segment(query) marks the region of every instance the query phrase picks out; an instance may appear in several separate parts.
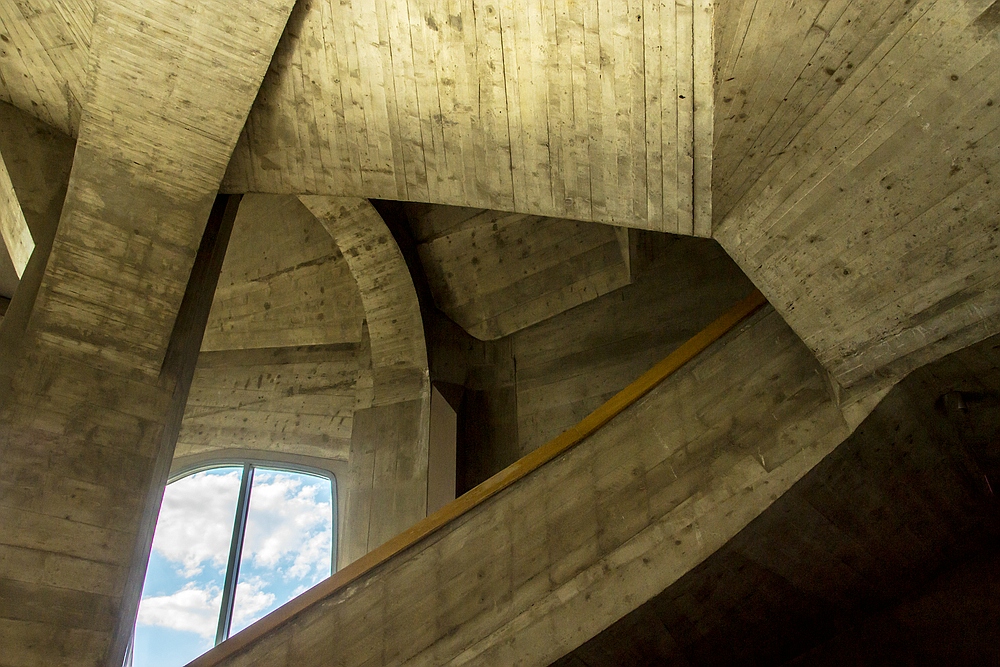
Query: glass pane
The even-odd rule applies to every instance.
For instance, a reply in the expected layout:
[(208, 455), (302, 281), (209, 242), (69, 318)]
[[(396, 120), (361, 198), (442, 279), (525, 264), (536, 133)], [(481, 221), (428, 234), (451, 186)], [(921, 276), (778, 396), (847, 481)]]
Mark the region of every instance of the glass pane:
[(300, 473), (256, 468), (253, 481), (230, 636), (332, 574), (333, 508), (331, 479)]
[(228, 467), (194, 474), (167, 485), (157, 524), (139, 610), (135, 638), (133, 667), (180, 667), (212, 647), (214, 643), (242, 473), (242, 468)]

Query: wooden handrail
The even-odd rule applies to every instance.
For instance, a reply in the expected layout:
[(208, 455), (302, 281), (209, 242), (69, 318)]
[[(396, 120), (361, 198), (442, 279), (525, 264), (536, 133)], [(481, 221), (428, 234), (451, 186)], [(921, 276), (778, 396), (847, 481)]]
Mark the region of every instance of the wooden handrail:
[(266, 616), (189, 663), (187, 667), (210, 667), (248, 647), (251, 643), (274, 630), (318, 602), (329, 597), (386, 561), (417, 543), (558, 456), (580, 443), (641, 398), (709, 346), (768, 302), (757, 289), (577, 424), (453, 501)]

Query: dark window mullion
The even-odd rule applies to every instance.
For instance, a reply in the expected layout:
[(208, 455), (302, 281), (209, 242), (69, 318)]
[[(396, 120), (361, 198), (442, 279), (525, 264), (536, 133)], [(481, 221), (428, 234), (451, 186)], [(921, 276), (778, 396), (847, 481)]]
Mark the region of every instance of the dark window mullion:
[(331, 500), (331, 511), (332, 515), (331, 522), (331, 576), (337, 572), (338, 534), (338, 524), (339, 512), (336, 479), (331, 476), (325, 478), (330, 482)]
[(234, 604), (249, 505), (254, 468), (253, 464), (245, 464), (242, 477), (235, 517), (225, 581), (222, 593), (222, 601), (216, 639), (216, 645), (228, 638), (232, 620)]

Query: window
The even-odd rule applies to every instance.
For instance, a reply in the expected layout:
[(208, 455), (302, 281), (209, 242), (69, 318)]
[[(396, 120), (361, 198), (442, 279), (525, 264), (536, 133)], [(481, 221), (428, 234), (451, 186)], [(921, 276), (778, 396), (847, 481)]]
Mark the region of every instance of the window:
[(312, 471), (273, 468), (249, 464), (224, 465), (187, 474), (167, 485), (157, 524), (128, 662), (137, 667), (179, 667), (330, 575), (335, 561), (335, 483), (333, 477)]

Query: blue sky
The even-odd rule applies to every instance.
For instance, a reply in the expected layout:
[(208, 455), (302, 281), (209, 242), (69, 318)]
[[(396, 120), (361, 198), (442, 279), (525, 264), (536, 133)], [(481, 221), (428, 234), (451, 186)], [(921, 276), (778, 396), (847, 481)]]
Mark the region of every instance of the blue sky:
[[(167, 486), (159, 518), (137, 622), (134, 667), (179, 667), (213, 646), (242, 468), (222, 468), (192, 475)], [(302, 474), (256, 469), (254, 479), (234, 611), (233, 634), (331, 574), (332, 502), (330, 480)]]

